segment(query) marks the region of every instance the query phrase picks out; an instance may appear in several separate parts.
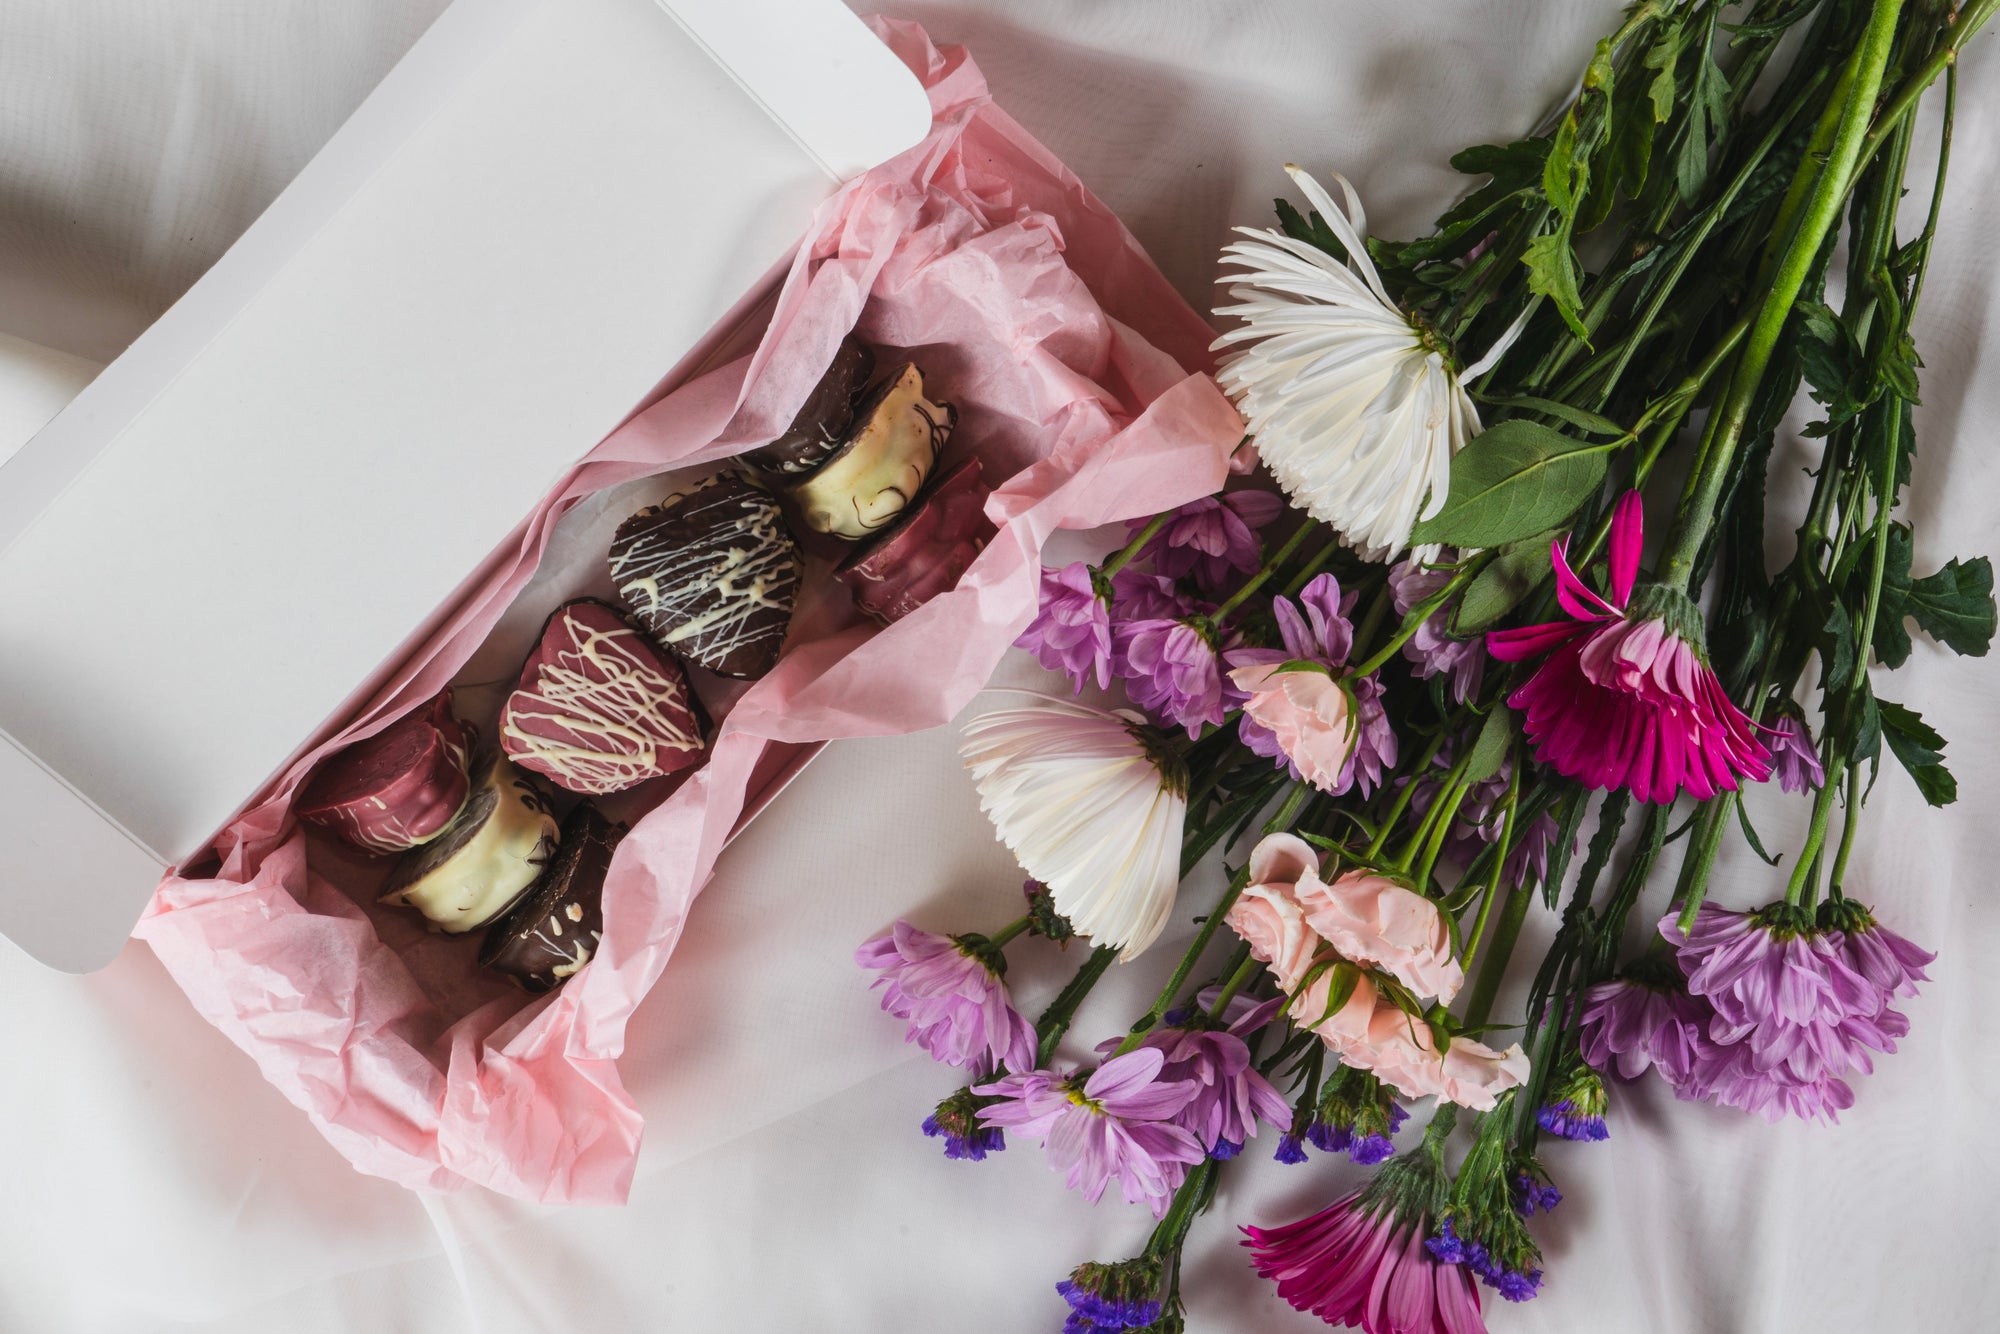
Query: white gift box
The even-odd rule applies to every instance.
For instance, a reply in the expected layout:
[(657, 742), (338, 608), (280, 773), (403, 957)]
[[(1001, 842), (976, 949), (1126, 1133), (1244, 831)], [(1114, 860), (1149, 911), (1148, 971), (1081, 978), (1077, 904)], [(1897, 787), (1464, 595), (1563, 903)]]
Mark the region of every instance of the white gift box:
[(201, 282), (0, 470), (0, 844), (10, 852), (0, 931), (53, 967), (87, 972), (112, 958), (164, 871), (196, 853), (316, 739), (350, 712), (431, 626), (564, 471), (640, 404), (686, 376), (769, 288), (816, 206), (848, 178), (920, 141), (931, 121), (919, 82), (836, 0), (458, 0), (283, 195)]

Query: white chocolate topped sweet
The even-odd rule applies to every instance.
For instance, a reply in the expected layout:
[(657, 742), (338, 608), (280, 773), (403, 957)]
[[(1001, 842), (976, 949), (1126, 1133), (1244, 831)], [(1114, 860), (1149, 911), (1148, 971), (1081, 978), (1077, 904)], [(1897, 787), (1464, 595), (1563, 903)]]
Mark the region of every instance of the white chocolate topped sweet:
[(956, 409), (948, 403), (934, 403), (925, 397), (922, 377), (915, 365), (906, 363), (877, 385), (859, 407), (847, 441), (841, 452), (816, 472), (788, 487), (807, 528), (851, 540), (861, 539), (889, 526), (919, 493), (947, 443), (957, 419)]

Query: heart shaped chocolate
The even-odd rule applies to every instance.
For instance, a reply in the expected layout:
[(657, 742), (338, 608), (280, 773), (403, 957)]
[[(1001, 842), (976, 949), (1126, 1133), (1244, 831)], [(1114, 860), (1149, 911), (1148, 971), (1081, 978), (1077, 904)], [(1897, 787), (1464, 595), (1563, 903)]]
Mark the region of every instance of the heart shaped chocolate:
[(726, 473), (631, 517), (617, 531), (610, 552), (610, 571), (620, 599), (660, 643), (706, 669), (731, 677), (755, 678), (771, 670), (782, 648), (799, 586), (800, 555), (775, 498), (740, 474)]
[(551, 616), (501, 715), (498, 732), (503, 749), (520, 767), (540, 773), (563, 789), (588, 795), (611, 794), (698, 763), (704, 746), (699, 721), (682, 667), (612, 606), (592, 598), (564, 604)]

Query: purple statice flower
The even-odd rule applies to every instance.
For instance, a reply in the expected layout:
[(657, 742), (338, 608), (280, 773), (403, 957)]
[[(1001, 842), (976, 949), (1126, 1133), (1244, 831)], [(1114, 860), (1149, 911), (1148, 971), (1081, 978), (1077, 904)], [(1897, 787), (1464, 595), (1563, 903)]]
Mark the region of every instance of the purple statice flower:
[(1003, 1131), (979, 1125), (977, 1118), (982, 1102), (971, 1090), (963, 1088), (946, 1097), (922, 1124), (923, 1133), (928, 1137), (945, 1139), (945, 1158), (952, 1160), (983, 1161), (987, 1154), (1004, 1151), (1006, 1146)]
[(1045, 1142), (1053, 1169), (1065, 1173), (1066, 1185), (1094, 1204), (1115, 1178), (1127, 1203), (1145, 1203), (1161, 1218), (1188, 1168), (1203, 1161), (1207, 1154), (1192, 1134), (1172, 1121), (1200, 1092), (1192, 1081), (1161, 1081), (1165, 1058), (1159, 1049), (1143, 1047), (1108, 1060), (1093, 1072), (1078, 1071), (1066, 1076), (1043, 1070), (1012, 1074), (973, 1090), (997, 1101), (980, 1112), (982, 1124), (1015, 1132)]
[[(1201, 587), (1217, 594), (1228, 588), (1235, 576), (1252, 574), (1261, 567), (1262, 543), (1258, 530), (1274, 521), (1285, 509), (1282, 500), (1271, 492), (1244, 490), (1202, 498), (1181, 507), (1144, 549), (1161, 575), (1176, 579), (1192, 574)], [(1133, 520), (1132, 529), (1143, 528), (1149, 520)]]
[[(1454, 699), (1463, 705), (1476, 694), (1482, 679), (1486, 657), (1482, 637), (1465, 640), (1451, 638), (1448, 632), (1450, 610), (1444, 606), (1427, 617), (1403, 647), (1403, 656), (1415, 665), (1418, 678), (1448, 677)], [(1407, 617), (1411, 610), (1443, 589), (1453, 579), (1452, 571), (1427, 569), (1424, 563), (1410, 557), (1389, 569), (1388, 579), (1396, 614)]]
[(1107, 688), (1111, 680), (1112, 652), (1110, 593), (1097, 572), (1081, 561), (1058, 569), (1043, 568), (1038, 612), (1014, 644), (1033, 653), (1045, 669), (1070, 675), (1079, 694), (1086, 682), (1094, 677), (1099, 688)]
[[(1459, 1229), (1465, 1218), (1448, 1215), (1440, 1220), (1424, 1246), (1440, 1264), (1459, 1266), (1475, 1275), (1508, 1301), (1519, 1303), (1537, 1296), (1543, 1277), (1543, 1270), (1531, 1260), (1539, 1258), (1523, 1233), (1504, 1246), (1509, 1256), (1502, 1258), (1502, 1246), (1492, 1245), (1473, 1236), (1462, 1236)], [(1520, 1215), (1511, 1212), (1506, 1218), (1514, 1230), (1520, 1229)], [(1511, 1231), (1503, 1225), (1501, 1231)]]
[(1539, 1210), (1544, 1213), (1553, 1211), (1563, 1198), (1559, 1189), (1545, 1178), (1526, 1170), (1515, 1173), (1512, 1184), (1512, 1197), (1516, 1212), (1523, 1218), (1531, 1217)]
[(1225, 687), (1216, 629), (1201, 616), (1114, 621), (1112, 662), (1132, 701), (1160, 722), (1184, 728), (1191, 739), (1198, 739), (1205, 725), (1220, 725), (1225, 718)]
[[(1166, 1059), (1158, 1077), (1162, 1081), (1191, 1083), (1197, 1092), (1171, 1121), (1191, 1133), (1213, 1159), (1224, 1160), (1234, 1157), (1255, 1134), (1258, 1120), (1280, 1128), (1289, 1126), (1293, 1115), (1283, 1096), (1254, 1067), (1245, 1037), (1267, 1023), (1286, 1003), (1282, 997), (1260, 1004), (1236, 1004), (1248, 998), (1232, 998), (1231, 1010), (1238, 1016), (1225, 1031), (1200, 1026), (1164, 1027), (1148, 1033), (1139, 1049), (1158, 1049)], [(1113, 1038), (1098, 1047), (1100, 1054), (1109, 1054), (1120, 1042)]]
[(1077, 1267), (1070, 1276), (1055, 1287), (1071, 1308), (1064, 1334), (1085, 1334), (1142, 1329), (1157, 1322), (1163, 1309), (1159, 1296), (1164, 1267), (1157, 1257), (1143, 1256), (1114, 1264), (1086, 1263)]
[(1331, 1073), (1322, 1089), (1315, 1114), (1306, 1132), (1307, 1140), (1324, 1153), (1344, 1152), (1358, 1165), (1376, 1165), (1394, 1155), (1393, 1137), (1407, 1118), (1407, 1113), (1394, 1099), (1393, 1092), (1371, 1073), (1343, 1066)]
[(1545, 1131), (1560, 1138), (1575, 1141), (1602, 1141), (1610, 1136), (1604, 1119), (1608, 1101), (1601, 1077), (1588, 1066), (1578, 1065), (1550, 1090), (1549, 1098), (1535, 1113), (1537, 1124)]
[(1018, 1073), (1034, 1068), (1037, 1041), (1033, 1025), (1014, 1008), (998, 972), (1005, 962), (982, 938), (936, 935), (899, 920), (889, 934), (866, 942), (854, 955), (858, 966), (882, 973), (874, 985), (883, 990), (881, 1009), (910, 1022), (905, 1040), (918, 1045), (936, 1060), (985, 1075), (1003, 1067)]
[(1579, 1045), (1584, 1060), (1599, 1071), (1615, 1073), (1625, 1079), (1636, 1079), (1649, 1068), (1656, 1068), (1669, 1084), (1677, 1087), (1688, 1079), (1707, 1040), (1707, 1025), (1713, 1013), (1706, 1002), (1685, 992), (1677, 971), (1670, 963), (1650, 969), (1635, 967), (1633, 975), (1592, 986), (1584, 994)]
[(1772, 755), (1773, 772), (1784, 792), (1796, 794), (1820, 788), (1824, 783), (1824, 771), (1816, 748), (1804, 721), (1793, 707), (1786, 707), (1766, 732), (1765, 742)]
[(1306, 1140), (1303, 1135), (1287, 1132), (1281, 1136), (1273, 1156), (1275, 1161), (1287, 1165), (1303, 1164), (1309, 1160), (1304, 1147)]

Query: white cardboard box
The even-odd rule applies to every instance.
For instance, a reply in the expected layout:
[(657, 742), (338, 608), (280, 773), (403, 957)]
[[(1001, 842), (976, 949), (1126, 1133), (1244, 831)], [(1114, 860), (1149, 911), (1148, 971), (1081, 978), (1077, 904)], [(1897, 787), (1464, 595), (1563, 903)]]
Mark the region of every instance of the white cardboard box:
[(84, 972), (112, 958), (164, 870), (193, 854), (394, 663), (566, 469), (679, 369), (789, 254), (814, 208), (846, 178), (915, 144), (929, 128), (928, 102), (916, 79), (836, 0), (458, 0), (314, 161), (206, 277), (0, 471), (0, 846), (10, 849), (0, 931), (52, 966)]

